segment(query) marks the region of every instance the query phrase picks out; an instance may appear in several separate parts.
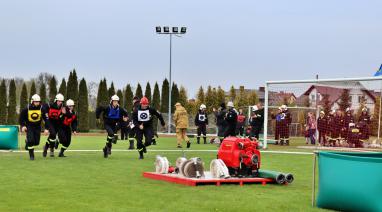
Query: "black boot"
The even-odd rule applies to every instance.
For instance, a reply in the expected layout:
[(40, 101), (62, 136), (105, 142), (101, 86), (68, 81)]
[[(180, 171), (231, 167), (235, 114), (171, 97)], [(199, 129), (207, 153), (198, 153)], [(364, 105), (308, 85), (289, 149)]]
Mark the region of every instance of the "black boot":
[(134, 146), (134, 140), (132, 139), (133, 140), (129, 140), (130, 145), (128, 149), (135, 149)]
[(56, 140), (54, 143), (54, 149), (58, 149), (59, 143), (57, 139)]
[(147, 153), (147, 151), (146, 146), (143, 146), (143, 153)]
[(104, 158), (107, 158), (108, 157), (108, 153), (107, 149), (108, 149), (106, 145), (103, 149)]
[(200, 137), (197, 137), (197, 144), (200, 144)]
[(140, 161), (142, 159), (144, 159), (143, 150), (139, 150), (138, 153), (139, 151), (139, 157)]
[(49, 148), (48, 143), (46, 143), (43, 150), (43, 157), (46, 157), (47, 156), (47, 152), (48, 148)]
[(187, 148), (190, 148), (191, 144), (190, 141), (187, 141)]
[(34, 149), (30, 149), (28, 150), (29, 152), (30, 160), (34, 160), (35, 159), (34, 154)]
[(54, 148), (50, 148), (50, 157), (54, 157)]
[(107, 151), (108, 155), (111, 155), (112, 143), (111, 144), (110, 142), (106, 144), (107, 148)]
[(112, 140), (112, 143), (116, 144), (118, 139), (118, 134), (114, 134), (114, 136)]
[(203, 137), (204, 143), (205, 144), (207, 144), (206, 139), (206, 137)]
[(152, 145), (156, 145), (156, 140), (157, 139), (153, 138), (152, 143)]
[(64, 154), (65, 149), (63, 148), (62, 147), (59, 153), (58, 157), (66, 157)]

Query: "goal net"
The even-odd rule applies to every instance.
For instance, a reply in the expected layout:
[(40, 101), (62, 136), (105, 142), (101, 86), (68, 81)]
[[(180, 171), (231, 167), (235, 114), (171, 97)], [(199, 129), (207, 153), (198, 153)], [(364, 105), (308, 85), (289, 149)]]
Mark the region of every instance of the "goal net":
[(381, 77), (367, 78), (320, 79), (312, 80), (278, 81), (266, 82), (264, 102), (264, 147), (266, 148), (268, 144), (284, 145), (342, 147), (350, 148), (354, 147), (363, 148), (380, 148), (381, 118), (381, 101), (382, 81)]

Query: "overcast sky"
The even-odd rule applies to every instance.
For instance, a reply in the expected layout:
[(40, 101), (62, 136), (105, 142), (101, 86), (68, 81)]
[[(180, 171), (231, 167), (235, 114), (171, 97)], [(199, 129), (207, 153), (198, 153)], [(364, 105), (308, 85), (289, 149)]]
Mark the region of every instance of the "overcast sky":
[(173, 37), (173, 79), (186, 87), (192, 98), (200, 85), (222, 85), (226, 90), (231, 85), (255, 88), (269, 80), (312, 79), (318, 73), (320, 78), (359, 77), (372, 76), (382, 62), (382, 1), (338, 0), (309, 1), (305, 0), (231, 1), (207, 1), (203, 0), (179, 1), (155, 0), (151, 1), (105, 0), (74, 0), (56, 1), (52, 0), (12, 1), (0, 0), (0, 77), (34, 77), (41, 72), (50, 72), (60, 77), (67, 76), (70, 69), (76, 68), (79, 76), (97, 82), (103, 77), (114, 82), (119, 88), (129, 83), (161, 81), (168, 76), (169, 64), (169, 36), (155, 34), (154, 27), (158, 25), (188, 26), (188, 33), (182, 37)]

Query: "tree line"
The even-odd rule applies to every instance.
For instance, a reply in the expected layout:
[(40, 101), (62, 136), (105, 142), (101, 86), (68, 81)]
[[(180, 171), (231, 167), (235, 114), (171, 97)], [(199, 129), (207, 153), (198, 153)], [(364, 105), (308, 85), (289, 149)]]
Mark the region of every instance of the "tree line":
[[(17, 124), (18, 114), (21, 109), (27, 106), (32, 95), (36, 93), (40, 95), (43, 103), (53, 102), (56, 94), (61, 93), (64, 95), (66, 100), (71, 99), (75, 101), (78, 115), (79, 123), (78, 129), (82, 132), (86, 132), (95, 127), (94, 123), (94, 111), (96, 107), (108, 105), (111, 96), (115, 94), (119, 96), (120, 100), (120, 105), (128, 111), (131, 111), (133, 105), (132, 101), (134, 96), (141, 97), (146, 96), (149, 100), (152, 107), (163, 113), (168, 113), (169, 106), (174, 113), (176, 102), (180, 102), (188, 110), (190, 114), (194, 114), (198, 111), (200, 104), (205, 104), (211, 113), (213, 108), (218, 108), (222, 102), (233, 101), (237, 107), (244, 107), (248, 105), (252, 105), (258, 103), (258, 98), (255, 91), (246, 91), (242, 85), (237, 89), (231, 86), (230, 91), (226, 93), (220, 86), (216, 87), (208, 86), (206, 90), (201, 86), (198, 91), (195, 99), (189, 99), (186, 88), (175, 83), (171, 84), (171, 95), (170, 92), (170, 84), (168, 80), (164, 79), (160, 87), (157, 81), (152, 89), (150, 82), (147, 82), (144, 90), (140, 83), (135, 86), (129, 83), (123, 88), (116, 88), (111, 80), (109, 86), (106, 78), (101, 79), (98, 85), (97, 94), (93, 97), (89, 93), (89, 88), (85, 78), (78, 79), (77, 73), (74, 68), (69, 74), (68, 79), (63, 78), (59, 84), (55, 76), (48, 73), (42, 73), (37, 78), (26, 81), (18, 79), (2, 79), (0, 85), (0, 116), (0, 125), (5, 124), (12, 125)], [(170, 94), (172, 99), (171, 105), (167, 102)], [(91, 105), (92, 99), (95, 98), (95, 105)]]

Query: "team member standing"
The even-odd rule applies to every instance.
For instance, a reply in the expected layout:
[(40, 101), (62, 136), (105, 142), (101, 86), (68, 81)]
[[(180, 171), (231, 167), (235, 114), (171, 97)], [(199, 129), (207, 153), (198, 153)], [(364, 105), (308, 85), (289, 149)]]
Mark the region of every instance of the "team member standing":
[[(225, 130), (226, 132), (227, 123), (225, 119), (226, 115), (227, 112), (225, 103), (223, 102), (217, 110), (214, 107), (213, 110), (216, 120), (217, 130), (217, 134), (218, 138), (213, 139), (219, 140), (220, 143), (221, 141), (224, 136)], [(211, 143), (214, 142), (216, 141), (211, 141)]]
[(174, 113), (174, 121), (176, 128), (177, 142), (177, 146), (178, 148), (182, 148), (182, 141), (186, 141), (187, 145), (187, 148), (190, 148), (191, 143), (187, 135), (187, 129), (189, 125), (189, 123), (188, 114), (186, 110), (180, 103), (176, 103), (175, 105), (176, 109)]
[(72, 132), (75, 136), (77, 133), (77, 116), (75, 110), (74, 112), (74, 107), (75, 105), (73, 100), (69, 99), (66, 102), (66, 107), (63, 108), (62, 113), (62, 118), (61, 116), (62, 123), (61, 128), (60, 128), (58, 133), (60, 138), (61, 148), (58, 156), (61, 157), (66, 157), (63, 152), (70, 146), (72, 137)]
[(104, 122), (104, 127), (107, 132), (107, 139), (105, 147), (103, 148), (104, 158), (107, 158), (110, 154), (111, 156), (112, 143), (116, 144), (118, 138), (118, 134), (117, 133), (119, 129), (119, 125), (121, 121), (127, 121), (127, 113), (124, 109), (119, 107), (119, 98), (116, 94), (111, 97), (110, 103), (109, 105), (105, 107), (101, 106), (96, 109), (96, 118), (99, 123), (99, 121), (100, 116), (102, 112), (103, 116)]
[(245, 125), (246, 117), (243, 112), (243, 109), (240, 108), (237, 117), (236, 134), (242, 137), (244, 136), (244, 129)]
[(282, 111), (281, 107), (279, 107), (277, 112), (275, 115), (272, 111), (271, 115), (272, 119), (275, 119), (275, 143), (277, 146), (280, 142), (281, 145), (280, 133), (281, 129), (281, 119)]
[(129, 139), (129, 148), (130, 150), (135, 149), (134, 144), (134, 143), (136, 139), (136, 129), (133, 123), (132, 116), (133, 113), (138, 110), (138, 107), (140, 103), (140, 101), (139, 97), (135, 96), (133, 98), (133, 106), (130, 115), (130, 119), (128, 131)]
[(227, 103), (227, 107), (228, 107), (227, 113), (225, 119), (227, 123), (227, 128), (224, 134), (224, 138), (228, 137), (229, 136), (236, 136), (236, 132), (237, 118), (237, 112), (234, 107), (234, 105), (232, 101), (231, 101)]
[(55, 96), (53, 103), (44, 105), (44, 111), (46, 111), (46, 117), (47, 115), (49, 121), (45, 122), (45, 128), (49, 130), (49, 135), (46, 143), (43, 150), (43, 157), (46, 157), (48, 148), (50, 149), (50, 157), (54, 157), (54, 149), (59, 147), (58, 146), (59, 142), (58, 143), (57, 134), (60, 140), (60, 135), (58, 135), (58, 133), (62, 125), (62, 120), (61, 122), (63, 108), (64, 96), (60, 93)]
[(348, 109), (347, 107), (345, 115), (343, 118), (343, 127), (341, 137), (344, 138), (348, 138), (348, 137), (347, 133), (348, 134), (350, 126), (349, 128), (349, 125), (351, 123), (355, 123), (355, 121), (354, 117), (352, 113), (352, 111), (349, 107)]
[(291, 115), (286, 105), (282, 105), (281, 108), (282, 112), (280, 118), (280, 145), (283, 145), (284, 143), (287, 145), (289, 145), (290, 141), (289, 140), (289, 127), (291, 123), (292, 119), (291, 120)]
[(321, 111), (319, 116), (317, 120), (317, 125), (318, 135), (318, 143), (323, 146), (326, 146), (326, 136), (328, 129), (328, 120), (326, 116), (324, 111)]
[(197, 128), (197, 144), (200, 144), (200, 138), (203, 133), (203, 136), (204, 144), (208, 143), (206, 142), (207, 136), (206, 137), (207, 132), (208, 122), (208, 116), (206, 110), (206, 105), (202, 104), (201, 104), (198, 112), (195, 117), (195, 119), (194, 121)]
[[(137, 148), (139, 153), (139, 159), (143, 159), (144, 158), (143, 153), (146, 153), (146, 147), (151, 145), (154, 133), (152, 124), (153, 116), (156, 116), (159, 120), (162, 126), (164, 127), (165, 125), (164, 119), (160, 113), (154, 109), (149, 107), (149, 102), (147, 98), (143, 97), (140, 102), (140, 104), (137, 109), (138, 110), (134, 111), (132, 117), (134, 124), (136, 128)], [(145, 138), (145, 143), (143, 143), (143, 135)]]
[(369, 114), (368, 115), (368, 110), (366, 107), (362, 109), (361, 117), (360, 115), (358, 122), (358, 123), (360, 130), (360, 139), (364, 142), (368, 141), (369, 139), (370, 133), (369, 126), (371, 123), (371, 118)]
[(259, 103), (258, 105), (254, 105), (252, 108), (252, 113), (249, 123), (251, 126), (251, 133), (250, 137), (254, 137), (258, 140), (259, 139), (259, 135), (263, 127), (264, 123), (264, 110)]
[(40, 142), (41, 128), (41, 123), (43, 120), (46, 121), (46, 116), (43, 115), (44, 113), (43, 109), (41, 105), (41, 99), (39, 95), (35, 94), (31, 97), (31, 103), (24, 109), (20, 112), (19, 122), (20, 126), (22, 132), (26, 132), (26, 148), (29, 152), (30, 160), (34, 160), (35, 159), (34, 150), (35, 146), (38, 146)]

